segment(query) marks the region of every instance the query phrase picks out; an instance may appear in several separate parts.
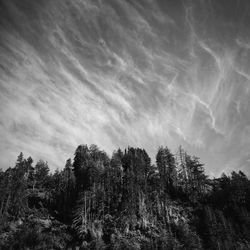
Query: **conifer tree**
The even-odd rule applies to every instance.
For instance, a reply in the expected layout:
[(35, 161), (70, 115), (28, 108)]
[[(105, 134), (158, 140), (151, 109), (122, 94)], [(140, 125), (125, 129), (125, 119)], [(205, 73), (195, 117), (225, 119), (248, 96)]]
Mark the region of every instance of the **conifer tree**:
[(159, 172), (162, 185), (163, 189), (171, 194), (173, 194), (176, 186), (177, 180), (177, 173), (175, 160), (174, 156), (167, 147), (163, 148), (164, 147), (160, 147), (157, 153), (156, 158), (157, 167)]

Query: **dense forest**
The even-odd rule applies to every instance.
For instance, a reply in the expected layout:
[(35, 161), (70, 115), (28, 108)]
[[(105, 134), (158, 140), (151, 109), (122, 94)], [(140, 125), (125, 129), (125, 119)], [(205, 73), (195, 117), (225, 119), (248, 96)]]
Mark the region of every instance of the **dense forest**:
[(181, 148), (174, 154), (166, 147), (160, 147), (156, 155), (155, 164), (152, 164), (150, 157), (144, 149), (129, 147), (123, 151), (119, 149), (113, 153), (111, 158), (95, 145), (81, 145), (76, 148), (73, 160), (68, 159), (64, 168), (51, 173), (47, 162), (40, 160), (35, 164), (31, 157), (25, 158), (21, 152), (17, 159), (15, 166), (4, 171), (0, 169), (0, 249), (221, 249), (250, 249), (250, 182), (243, 172), (233, 172), (229, 175), (224, 174), (219, 178), (209, 178), (205, 173), (204, 166), (197, 157), (191, 156)]

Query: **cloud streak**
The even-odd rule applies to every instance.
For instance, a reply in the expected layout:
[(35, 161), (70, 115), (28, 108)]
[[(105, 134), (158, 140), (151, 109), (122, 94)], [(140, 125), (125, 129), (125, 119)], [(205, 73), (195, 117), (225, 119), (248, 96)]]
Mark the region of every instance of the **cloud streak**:
[[(2, 0), (0, 7), (0, 110), (1, 114), (0, 127), (1, 142), (0, 147), (1, 155), (6, 155), (1, 160), (1, 167), (5, 168), (14, 163), (17, 154), (21, 151), (37, 159), (41, 158), (47, 160), (52, 168), (62, 168), (66, 158), (71, 157), (77, 145), (83, 143), (96, 143), (110, 154), (118, 147), (135, 146), (144, 147), (153, 158), (159, 145), (167, 145), (174, 151), (180, 143), (190, 152), (201, 156), (202, 161), (206, 163), (208, 172), (214, 175), (237, 168), (248, 171), (249, 129), (250, 125), (249, 112), (249, 87), (250, 79), (248, 69), (250, 65), (249, 38), (247, 31), (247, 24), (250, 19), (247, 14), (239, 20), (233, 12), (235, 4), (230, 1), (228, 12), (232, 11), (231, 18), (221, 9), (223, 2), (189, 1), (187, 5), (183, 5), (182, 1), (140, 1), (136, 2), (116, 0), (104, 1), (68, 1), (60, 0), (37, 2), (32, 1)], [(238, 11), (245, 8), (241, 2)], [(240, 28), (237, 34), (231, 31)]]

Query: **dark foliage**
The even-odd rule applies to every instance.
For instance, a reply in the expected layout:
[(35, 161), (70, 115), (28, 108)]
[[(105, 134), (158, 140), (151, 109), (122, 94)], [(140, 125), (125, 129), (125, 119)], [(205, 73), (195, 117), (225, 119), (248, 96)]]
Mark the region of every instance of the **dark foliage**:
[(115, 151), (110, 159), (107, 154), (94, 145), (80, 145), (76, 150), (74, 160), (68, 159), (63, 169), (50, 174), (48, 163), (41, 160), (34, 165), (31, 157), (25, 159), (22, 153), (18, 156), (15, 166), (4, 171), (0, 170), (0, 249), (150, 249), (250, 249), (250, 182), (243, 172), (233, 172), (228, 176), (224, 174), (218, 179), (210, 179), (205, 174), (203, 165), (197, 157), (190, 156), (180, 147), (175, 155), (166, 147), (160, 147), (156, 156), (156, 165), (152, 164), (150, 158), (144, 149), (129, 147), (123, 151), (119, 149)]

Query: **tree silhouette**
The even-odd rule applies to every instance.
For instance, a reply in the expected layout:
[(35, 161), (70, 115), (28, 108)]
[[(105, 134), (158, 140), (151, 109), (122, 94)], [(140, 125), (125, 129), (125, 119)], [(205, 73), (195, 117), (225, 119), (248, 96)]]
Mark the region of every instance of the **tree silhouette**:
[(57, 169), (53, 174), (49, 172), (48, 163), (40, 160), (35, 164), (30, 156), (26, 160), (21, 152), (18, 156), (15, 166), (0, 172), (0, 249), (62, 249), (78, 247), (85, 249), (250, 249), (250, 182), (247, 176), (241, 171), (237, 172), (233, 171), (230, 175), (223, 174), (220, 178), (210, 179), (205, 173), (204, 166), (196, 156), (190, 156), (181, 146), (175, 156), (168, 147), (159, 147), (156, 156), (156, 165), (152, 164), (150, 158), (144, 149), (131, 147), (114, 151), (111, 158), (95, 145), (81, 145), (76, 148), (73, 164), (69, 158), (61, 170)]

